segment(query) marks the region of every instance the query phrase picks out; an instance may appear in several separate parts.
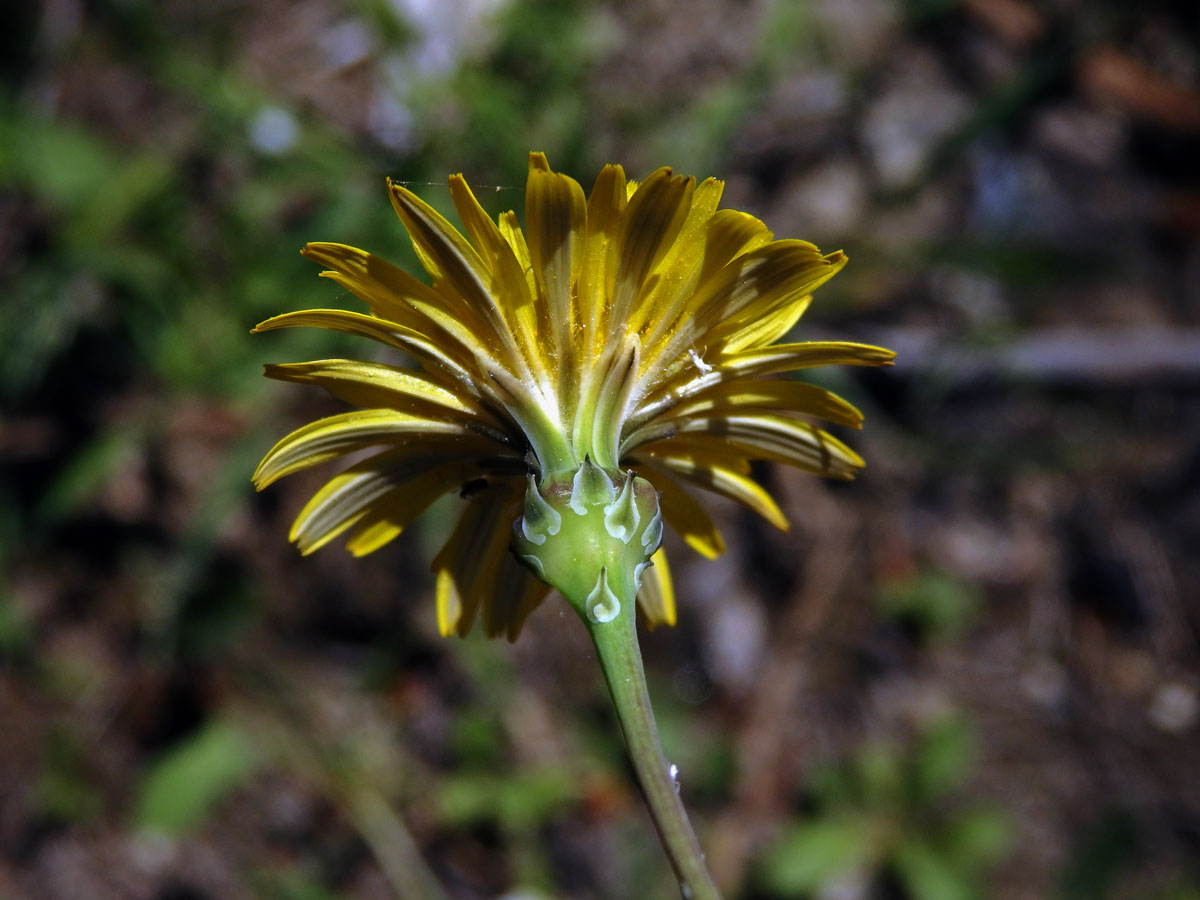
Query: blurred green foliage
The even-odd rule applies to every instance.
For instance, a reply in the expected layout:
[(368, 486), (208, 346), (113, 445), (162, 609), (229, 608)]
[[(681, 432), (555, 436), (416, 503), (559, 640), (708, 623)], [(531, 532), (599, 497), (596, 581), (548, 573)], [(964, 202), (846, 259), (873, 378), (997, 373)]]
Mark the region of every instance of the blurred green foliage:
[(41, 755), (41, 767), (34, 785), (34, 804), (38, 814), (50, 822), (86, 825), (97, 821), (104, 807), (104, 798), (95, 781), (87, 742), (83, 735), (68, 723), (60, 723), (50, 729), (44, 740)]
[(536, 828), (548, 821), (567, 804), (575, 799), (576, 789), (568, 773), (550, 769), (513, 773), (458, 773), (442, 779), (436, 789), (436, 801), (439, 813), (446, 823), (458, 827), (485, 824), (498, 824), (506, 831)]
[(320, 882), (313, 874), (299, 867), (282, 867), (253, 873), (251, 881), (257, 896), (274, 900), (348, 900), (348, 895), (331, 890)]
[[(132, 355), (114, 360), (133, 377), (160, 379), (169, 391), (257, 395), (254, 369), (263, 347), (248, 340), (247, 328), (299, 296), (321, 297), (311, 266), (278, 248), (296, 247), (322, 232), (344, 237), (395, 230), (382, 197), (382, 177), (364, 178), (379, 161), (359, 158), (342, 137), (314, 125), (295, 155), (271, 159), (256, 153), (246, 136), (250, 120), (265, 104), (254, 89), (223, 78), (212, 68), (176, 60), (159, 87), (209, 105), (211, 136), (167, 150), (148, 143), (132, 154), (89, 130), (8, 106), (0, 107), (0, 186), (28, 197), (47, 218), (45, 238), (51, 244), (29, 260), (16, 295), (0, 312), (0, 333), (22, 337), (22, 354), (4, 353), (1, 384), (10, 397), (19, 396), (68, 355), (81, 330), (101, 324), (111, 342), (127, 345)], [(286, 338), (310, 348), (338, 345), (328, 335)], [(218, 157), (195, 156), (205, 146)]]
[(473, 136), (467, 148), (455, 148), (466, 169), (489, 172), (503, 184), (520, 184), (523, 180), (527, 154), (532, 148), (551, 152), (555, 167), (575, 168), (590, 160), (591, 152), (587, 144), (590, 95), (586, 89), (586, 78), (597, 51), (603, 49), (604, 29), (595, 27), (596, 6), (583, 0), (568, 0), (559, 3), (517, 2), (507, 5), (498, 16), (498, 38), (484, 59), (467, 62), (457, 74), (450, 88), (463, 109), (465, 132)]
[(134, 818), (137, 828), (180, 835), (203, 824), (215, 804), (252, 774), (262, 761), (248, 738), (238, 727), (227, 721), (215, 720), (182, 740), (156, 761), (147, 771), (140, 787)]
[(877, 607), (884, 616), (911, 630), (919, 640), (948, 641), (961, 636), (982, 610), (982, 596), (978, 587), (945, 571), (929, 568), (924, 568), (901, 580), (881, 583), (877, 596)]
[(8, 661), (27, 660), (33, 645), (33, 628), (28, 615), (5, 594), (0, 593), (0, 661)]
[(1147, 838), (1136, 817), (1127, 810), (1113, 808), (1080, 832), (1064, 867), (1056, 895), (1063, 900), (1113, 900), (1136, 895), (1151, 900), (1198, 900), (1200, 896), (1200, 883), (1180, 873), (1165, 880), (1161, 878), (1150, 884), (1138, 884), (1137, 876), (1139, 865), (1147, 855)]
[(959, 716), (947, 716), (931, 724), (906, 752), (886, 745), (867, 745), (852, 760), (815, 771), (809, 781), (814, 811), (804, 820), (791, 824), (764, 855), (760, 873), (762, 885), (775, 897), (812, 897), (842, 881), (869, 883), (880, 878), (890, 878), (906, 900), (971, 900), (988, 896), (986, 874), (1004, 856), (1013, 840), (1013, 825), (1003, 813), (990, 807), (960, 803), (954, 796), (966, 787), (976, 756), (976, 736), (970, 724)]

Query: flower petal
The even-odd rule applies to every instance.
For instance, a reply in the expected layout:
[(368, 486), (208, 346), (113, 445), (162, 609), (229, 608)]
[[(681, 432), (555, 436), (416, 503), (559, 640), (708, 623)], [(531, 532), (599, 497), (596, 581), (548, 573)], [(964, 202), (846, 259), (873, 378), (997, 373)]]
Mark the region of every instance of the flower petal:
[(754, 480), (727, 466), (706, 461), (696, 455), (669, 455), (664, 451), (671, 446), (668, 444), (664, 450), (653, 454), (656, 463), (694, 484), (737, 501), (758, 513), (781, 531), (789, 530), (789, 523), (771, 496)]
[(465, 238), (443, 217), (429, 205), (401, 185), (388, 182), (393, 205), (414, 242), (435, 265), (434, 276), (440, 282), (445, 281), (446, 291), (453, 291), (463, 298), (467, 306), (482, 313), (488, 325), (489, 337), (494, 339), (503, 360), (515, 374), (529, 374), (527, 362), (516, 341), (505, 310), (491, 291), (491, 275), (489, 267)]
[(252, 333), (261, 333), (291, 327), (317, 327), (365, 337), (410, 353), (424, 364), (431, 364), (435, 371), (443, 371), (465, 386), (476, 383), (466, 367), (471, 364), (456, 354), (448, 353), (445, 346), (416, 331), (403, 326), (370, 316), (339, 309), (311, 309), (282, 314), (260, 323), (252, 329)]
[(888, 366), (893, 364), (895, 352), (881, 347), (856, 343), (855, 342), (806, 342), (783, 344), (732, 353), (719, 358), (717, 368), (727, 376), (741, 378), (830, 365)]
[(727, 330), (728, 336), (717, 329), (707, 337), (710, 350), (718, 353), (734, 353), (747, 348), (765, 346), (773, 343), (789, 332), (811, 304), (812, 296), (806, 295), (787, 300), (779, 305), (773, 312), (766, 313), (757, 320), (741, 324), (739, 328)]
[(330, 272), (321, 274), (334, 280), (368, 304), (373, 314), (381, 318), (397, 322), (424, 333), (429, 323), (452, 334), (460, 334), (464, 328), (477, 333), (483, 326), (477, 314), (457, 294), (440, 292), (423, 284), (403, 270), (381, 258), (360, 249), (336, 243), (310, 242), (301, 252), (302, 256), (327, 267)]
[[(353, 466), (333, 478), (312, 497), (296, 518), (289, 537), (305, 555), (312, 553), (367, 517), (373, 532), (367, 539), (356, 534), (351, 542), (354, 555), (363, 555), (386, 543), (441, 495), (453, 490), (471, 475), (475, 468), (460, 460), (446, 464), (442, 456), (415, 456), (407, 449), (379, 453)], [(387, 534), (372, 527), (379, 522), (387, 522)]]
[(777, 308), (780, 303), (809, 294), (839, 271), (846, 264), (846, 257), (839, 252), (824, 255), (813, 245), (805, 241), (789, 240), (775, 242), (734, 259), (700, 287), (690, 307), (698, 337), (709, 330), (727, 322), (730, 329), (736, 329), (752, 323)]
[(628, 321), (634, 303), (642, 291), (648, 277), (669, 250), (690, 209), (695, 183), (695, 178), (672, 176), (670, 169), (664, 167), (651, 174), (631, 196), (622, 218), (622, 231), (619, 243), (619, 260), (613, 289), (610, 319), (610, 332), (622, 326)]
[(724, 541), (708, 513), (682, 486), (649, 456), (634, 457), (630, 460), (637, 469), (645, 468), (651, 471), (643, 475), (661, 492), (660, 506), (664, 520), (696, 551), (711, 560), (725, 551)]
[(437, 613), (439, 631), (444, 637), (456, 632), (462, 636), (468, 632), (481, 602), (488, 595), (497, 578), (511, 539), (511, 523), (516, 518), (518, 493), (510, 486), (490, 488), (473, 496), (468, 502), (447, 543), (434, 559), (432, 567), (436, 574)]
[[(515, 641), (519, 635), (527, 618), (540, 604), (552, 589), (513, 557), (512, 553), (506, 553), (498, 565), (499, 573), (484, 612), (484, 623), (485, 631), (489, 637), (504, 635), (511, 641)], [(514, 507), (514, 518), (520, 511)]]
[(665, 551), (661, 548), (651, 556), (651, 565), (643, 571), (641, 587), (637, 596), (637, 604), (648, 627), (652, 630), (659, 625), (675, 626), (676, 622), (676, 606), (672, 581)]
[(620, 166), (608, 165), (601, 170), (588, 197), (586, 210), (587, 224), (584, 252), (584, 264), (578, 284), (582, 331), (580, 353), (581, 360), (599, 358), (608, 329), (609, 302), (616, 274), (622, 216), (627, 204), (625, 173)]
[[(643, 370), (660, 365), (668, 351), (675, 352), (696, 340), (691, 320), (698, 286), (708, 284), (714, 274), (723, 269), (735, 258), (770, 243), (772, 234), (760, 220), (745, 213), (732, 210), (710, 211), (702, 191), (706, 182), (697, 188), (693, 206), (700, 206), (710, 214), (704, 223), (703, 244), (689, 248), (691, 253), (678, 259), (678, 266), (656, 284), (656, 294), (663, 292), (663, 299), (656, 302), (656, 309), (644, 335), (647, 352), (643, 360)], [(722, 182), (716, 182), (713, 192), (718, 200)], [(689, 214), (689, 222), (684, 224), (684, 233), (692, 222)], [(686, 334), (678, 340), (673, 340), (681, 331)]]
[(540, 154), (531, 154), (526, 193), (526, 228), (533, 275), (545, 304), (543, 308), (545, 332), (550, 338), (549, 354), (563, 371), (571, 371), (573, 354), (572, 334), (580, 315), (572, 297), (584, 259), (583, 245), (587, 227), (586, 205), (582, 189), (576, 181), (564, 175), (551, 172)]
[(448, 183), (452, 199), (467, 235), (486, 267), (501, 276), (499, 286), (507, 289), (501, 299), (505, 302), (531, 302), (531, 296), (513, 296), (524, 293), (525, 282), (521, 264), (511, 245), (480, 204), (463, 176), (459, 174), (450, 177)]
[(443, 386), (422, 372), (383, 364), (345, 359), (330, 359), (290, 364), (269, 364), (264, 367), (266, 377), (282, 381), (320, 385), (335, 397), (360, 408), (386, 408), (453, 420), (475, 419), (495, 424), (494, 419), (473, 400)]
[(504, 319), (513, 331), (525, 357), (532, 361), (538, 356), (537, 329), (537, 313), (534, 301), (535, 292), (526, 277), (529, 260), (523, 237), (518, 249), (503, 228), (494, 223), (479, 203), (466, 181), (460, 174), (449, 178), (450, 192), (463, 226), (491, 275), (490, 291), (501, 307)]
[(747, 213), (735, 210), (720, 210), (713, 215), (707, 230), (703, 265), (701, 272), (701, 281), (705, 282), (713, 275), (734, 259), (768, 244), (774, 235), (761, 220)]
[(513, 211), (508, 211), (498, 216), (498, 227), (501, 234), (512, 251), (518, 264), (524, 272), (528, 293), (531, 298), (536, 295), (536, 284), (532, 271), (532, 265), (528, 245), (518, 219)]
[[(865, 464), (860, 456), (832, 435), (805, 422), (777, 414), (749, 411), (747, 412), (713, 413), (707, 416), (685, 417), (675, 422), (678, 434), (684, 434), (701, 444), (723, 442), (752, 458), (769, 459), (829, 477), (851, 481)], [(646, 450), (651, 453), (660, 448), (669, 453), (669, 441), (647, 444)]]
[[(693, 440), (691, 435), (674, 435), (669, 442), (665, 441), (653, 451), (652, 456), (666, 455), (691, 457), (705, 464), (718, 465), (743, 474), (750, 474), (751, 465), (746, 456), (729, 446), (717, 442), (701, 443)], [(647, 444), (636, 449), (636, 454), (642, 454)]]
[(686, 217), (668, 251), (656, 266), (651, 276), (651, 285), (631, 312), (626, 326), (630, 332), (636, 331), (647, 337), (659, 333), (659, 327), (678, 318), (701, 279), (702, 270), (706, 260), (707, 239), (711, 220), (716, 212), (724, 186), (722, 182), (709, 178), (696, 186)]
[(447, 422), (387, 409), (371, 409), (350, 412), (320, 419), (295, 430), (276, 444), (263, 459), (253, 477), (257, 489), (261, 490), (282, 477), (353, 451), (379, 445), (410, 445), (418, 453), (435, 452), (490, 456), (515, 453), (514, 449), (481, 435), (468, 423)]
[(663, 414), (673, 406), (717, 384), (735, 380), (829, 365), (860, 365), (879, 366), (892, 365), (895, 355), (893, 351), (870, 345), (845, 342), (800, 342), (773, 346), (717, 355), (715, 365), (691, 363), (681, 366), (675, 375), (658, 383), (642, 400), (637, 410), (630, 418), (636, 424), (643, 423)]
[(859, 410), (833, 392), (807, 383), (791, 380), (735, 380), (716, 384), (695, 394), (671, 409), (663, 418), (668, 420), (675, 417), (693, 416), (712, 411), (724, 411), (754, 407), (762, 409), (774, 409), (810, 415), (853, 428), (861, 428), (863, 416)]

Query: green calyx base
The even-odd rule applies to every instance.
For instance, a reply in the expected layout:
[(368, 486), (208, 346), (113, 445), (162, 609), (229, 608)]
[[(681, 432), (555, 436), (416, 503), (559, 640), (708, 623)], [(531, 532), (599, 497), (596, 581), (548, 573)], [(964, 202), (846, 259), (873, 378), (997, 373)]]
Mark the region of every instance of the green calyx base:
[(519, 559), (544, 581), (559, 590), (586, 621), (601, 624), (613, 620), (625, 605), (634, 604), (644, 570), (661, 542), (662, 521), (657, 492), (649, 482), (632, 474), (601, 468), (588, 459), (575, 471), (548, 476), (540, 484), (530, 474), (522, 515), (514, 524), (512, 549)]

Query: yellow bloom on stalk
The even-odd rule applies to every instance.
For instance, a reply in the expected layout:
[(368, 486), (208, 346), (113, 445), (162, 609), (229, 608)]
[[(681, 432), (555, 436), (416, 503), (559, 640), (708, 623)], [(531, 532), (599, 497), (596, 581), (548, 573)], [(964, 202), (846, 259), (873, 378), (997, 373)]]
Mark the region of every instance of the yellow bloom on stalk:
[[(448, 179), (462, 232), (404, 186), (389, 182), (391, 200), (433, 285), (427, 285), (377, 256), (342, 244), (310, 243), (302, 253), (326, 267), (328, 276), (366, 303), (369, 313), (325, 309), (291, 312), (261, 323), (254, 331), (312, 325), (368, 337), (416, 359), (421, 368), (341, 359), (267, 366), (268, 377), (317, 385), (361, 409), (318, 420), (290, 433), (267, 454), (254, 476), (259, 489), (288, 474), (359, 451), (374, 451), (328, 482), (299, 513), (290, 536), (306, 554), (349, 531), (348, 550), (361, 557), (389, 542), (443, 493), (459, 492), (466, 502), (451, 537), (435, 559), (439, 629), (465, 634), (481, 610), (486, 632), (515, 638), (526, 618), (550, 590), (546, 577), (598, 622), (632, 595), (648, 624), (675, 623), (674, 595), (659, 541), (662, 519), (709, 558), (723, 551), (721, 536), (688, 487), (699, 487), (740, 501), (783, 530), (788, 524), (773, 499), (749, 476), (751, 460), (773, 460), (828, 477), (851, 480), (864, 463), (850, 448), (799, 415), (859, 428), (862, 416), (852, 405), (824, 389), (792, 380), (759, 378), (821, 365), (887, 365), (894, 355), (883, 348), (844, 342), (776, 343), (804, 313), (813, 291), (841, 269), (847, 258), (798, 240), (776, 240), (761, 221), (743, 212), (717, 209), (723, 185), (657, 170), (639, 185), (611, 164), (601, 171), (590, 194), (533, 152), (527, 185), (525, 233), (511, 211), (491, 220), (460, 174)], [(572, 548), (591, 541), (599, 563)]]

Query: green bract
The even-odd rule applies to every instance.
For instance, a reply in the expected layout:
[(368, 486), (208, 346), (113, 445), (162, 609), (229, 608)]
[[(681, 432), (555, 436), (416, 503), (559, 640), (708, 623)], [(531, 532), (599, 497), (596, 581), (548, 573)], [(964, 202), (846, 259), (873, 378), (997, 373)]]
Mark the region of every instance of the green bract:
[(661, 541), (663, 528), (658, 493), (646, 479), (599, 467), (586, 458), (576, 471), (547, 477), (539, 486), (533, 475), (529, 475), (522, 515), (514, 525), (513, 548), (518, 557), (543, 581), (560, 590), (579, 614), (592, 623), (609, 622), (619, 614), (623, 605), (635, 602), (643, 574)]

